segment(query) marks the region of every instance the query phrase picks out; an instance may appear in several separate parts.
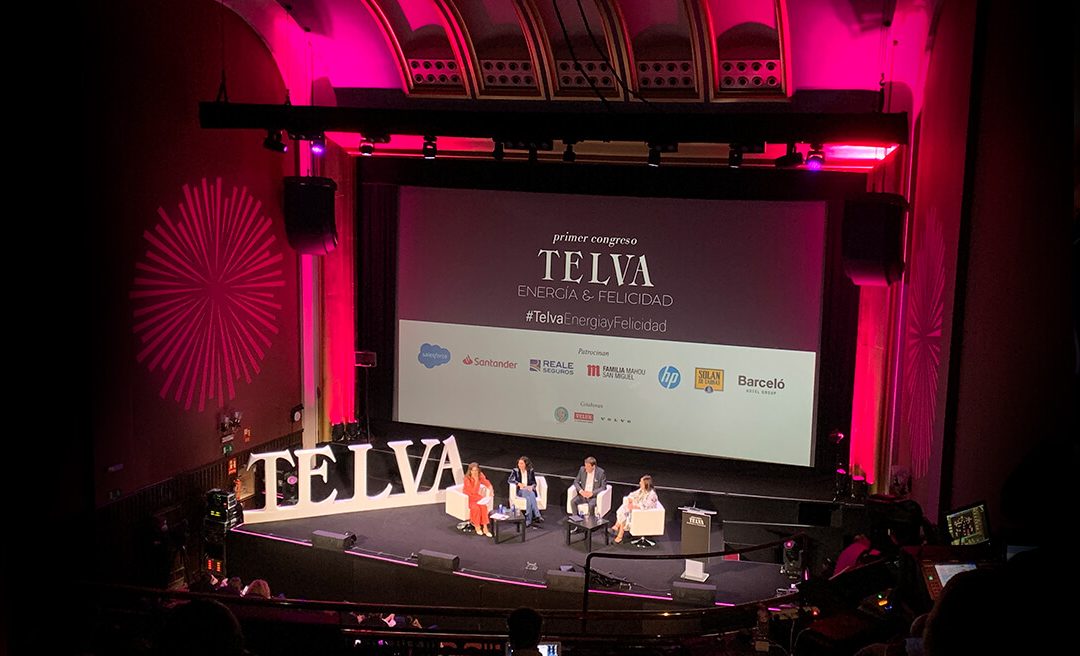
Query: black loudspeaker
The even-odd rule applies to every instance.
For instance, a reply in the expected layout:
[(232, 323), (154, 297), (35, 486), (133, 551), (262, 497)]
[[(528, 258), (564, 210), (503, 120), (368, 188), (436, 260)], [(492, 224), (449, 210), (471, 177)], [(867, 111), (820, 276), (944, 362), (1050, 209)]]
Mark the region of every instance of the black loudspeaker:
[(455, 571), (459, 568), (459, 556), (428, 550), (421, 550), (418, 554), (420, 568), (446, 573), (451, 573)]
[(356, 535), (350, 532), (340, 533), (330, 531), (316, 530), (312, 532), (312, 543), (314, 547), (324, 549), (336, 551), (342, 551), (352, 547), (356, 541)]
[(692, 583), (677, 581), (672, 582), (672, 596), (673, 600), (679, 603), (695, 605), (696, 606), (712, 606), (715, 602), (716, 586), (706, 584)]
[(569, 592), (575, 592), (580, 593), (584, 591), (585, 577), (583, 572), (552, 570), (547, 570), (545, 577), (545, 582), (548, 589)]
[(900, 279), (903, 269), (903, 241), (904, 219), (908, 204), (901, 195), (886, 193), (868, 193), (846, 200), (842, 230), (843, 271), (856, 285), (886, 286)]
[(321, 177), (287, 176), (284, 180), (284, 215), (286, 231), (289, 244), (300, 253), (315, 255), (324, 255), (334, 250), (337, 244), (337, 236), (335, 218), (335, 201), (336, 183), (330, 178)]

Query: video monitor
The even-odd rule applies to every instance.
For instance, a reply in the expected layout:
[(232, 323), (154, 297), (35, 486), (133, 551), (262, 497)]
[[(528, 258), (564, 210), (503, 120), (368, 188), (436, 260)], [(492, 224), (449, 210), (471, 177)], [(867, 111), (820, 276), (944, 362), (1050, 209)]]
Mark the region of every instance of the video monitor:
[(974, 545), (990, 541), (990, 531), (988, 521), (988, 515), (985, 503), (980, 502), (966, 506), (948, 513), (945, 519), (947, 533), (951, 545)]
[(974, 562), (962, 562), (958, 561), (936, 562), (925, 559), (921, 564), (923, 579), (931, 600), (937, 601), (944, 587), (953, 576), (962, 572), (974, 570), (978, 565)]

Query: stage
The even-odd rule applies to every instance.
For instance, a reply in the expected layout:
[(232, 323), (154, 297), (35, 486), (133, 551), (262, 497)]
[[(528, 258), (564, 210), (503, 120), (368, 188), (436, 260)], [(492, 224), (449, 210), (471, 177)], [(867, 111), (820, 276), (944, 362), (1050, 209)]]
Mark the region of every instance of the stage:
[[(584, 571), (586, 553), (584, 536), (573, 534), (571, 545), (566, 544), (565, 513), (549, 511), (542, 528), (525, 528), (525, 541), (521, 542), (512, 526), (507, 526), (498, 545), (491, 539), (455, 529), (458, 520), (446, 514), (441, 506), (421, 506), (410, 508), (372, 511), (238, 527), (233, 533), (271, 540), (285, 551), (308, 546), (315, 530), (356, 534), (356, 544), (346, 552), (361, 558), (415, 565), (418, 551), (429, 550), (459, 556), (461, 574), (509, 584), (545, 585), (545, 572), (569, 565), (579, 572)], [(707, 583), (716, 586), (717, 602), (734, 604), (774, 597), (778, 587), (787, 587), (789, 583), (776, 564), (715, 558), (706, 566), (710, 576)], [(663, 598), (670, 595), (672, 581), (678, 581), (683, 568), (683, 560), (647, 561), (606, 560), (594, 557), (593, 569), (621, 583), (613, 587), (599, 586), (595, 580), (592, 587)], [(593, 553), (678, 554), (678, 540), (663, 536), (656, 538), (656, 547), (643, 549), (629, 544), (629, 536), (620, 544), (606, 545), (600, 532), (593, 535)], [(719, 544), (718, 530), (713, 539)]]
[[(526, 602), (544, 607), (580, 607), (581, 596), (546, 590), (546, 574), (550, 569), (584, 571), (586, 553), (584, 537), (578, 534), (566, 545), (565, 493), (584, 455), (595, 455), (613, 488), (612, 508), (605, 518), (614, 523), (615, 509), (642, 473), (652, 473), (665, 514), (665, 535), (652, 537), (657, 546), (643, 549), (629, 544), (629, 533), (621, 544), (606, 545), (602, 532), (593, 534), (593, 552), (616, 554), (680, 554), (681, 506), (691, 505), (715, 511), (710, 544), (714, 551), (770, 542), (798, 532), (809, 536), (805, 562), (813, 568), (826, 556), (837, 554), (861, 514), (861, 506), (831, 501), (831, 481), (817, 470), (581, 445), (513, 436), (486, 436), (455, 430), (463, 462), (478, 461), (496, 488), (496, 505), (507, 502), (506, 474), (519, 455), (531, 455), (537, 470), (549, 482), (545, 523), (525, 530), (525, 542), (518, 540), (513, 524), (505, 526), (501, 542), (456, 529), (459, 520), (445, 513), (443, 503), (242, 525), (229, 533), (227, 571), (245, 579), (266, 578), (274, 591), (292, 597), (347, 601), (391, 600), (403, 603), (433, 603), (423, 593), (456, 594), (466, 591), (489, 598), (484, 602), (511, 606)], [(593, 570), (601, 574), (590, 586), (607, 600), (601, 606), (624, 608), (670, 603), (673, 582), (682, 580), (683, 559), (633, 561), (593, 557)], [(778, 548), (745, 555), (741, 560), (711, 559), (705, 567), (718, 604), (735, 604), (772, 598), (791, 582), (780, 573)], [(401, 483), (394, 473), (392, 452), (376, 437), (368, 471), (373, 489)], [(418, 568), (417, 555), (422, 549), (458, 556), (460, 569), (452, 576)], [(357, 542), (343, 553), (312, 547), (312, 535), (315, 530), (355, 534)], [(397, 425), (393, 440), (448, 436), (449, 430)], [(331, 468), (331, 484), (352, 479), (349, 467)], [(430, 486), (430, 470), (421, 485)]]

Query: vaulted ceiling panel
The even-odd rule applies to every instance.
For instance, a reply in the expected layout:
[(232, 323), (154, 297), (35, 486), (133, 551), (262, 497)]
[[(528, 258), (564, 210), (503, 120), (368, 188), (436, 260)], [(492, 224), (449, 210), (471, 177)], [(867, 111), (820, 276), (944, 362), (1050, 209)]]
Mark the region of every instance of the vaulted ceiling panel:
[(704, 46), (701, 33), (704, 26), (700, 21), (696, 3), (691, 0), (611, 0), (623, 23), (629, 46), (628, 55), (634, 91), (641, 97), (654, 99), (702, 100), (708, 83), (702, 65), (706, 59), (702, 53)]
[(553, 2), (549, 0), (517, 0), (534, 29), (536, 46), (540, 49), (552, 98), (571, 99), (621, 99), (626, 97), (618, 79), (626, 80), (626, 61), (620, 24), (605, 2), (564, 0)]
[(415, 96), (472, 97), (474, 88), (469, 72), (464, 65), (464, 57), (457, 38), (452, 34), (445, 15), (434, 2), (400, 2), (396, 0), (364, 0), (382, 27), (399, 61), (408, 93)]
[(546, 90), (539, 52), (525, 27), (525, 19), (519, 4), (505, 0), (439, 0), (439, 4), (446, 15), (448, 22), (461, 44), (469, 71), (476, 83), (477, 96), (483, 98), (546, 98)]
[(787, 52), (786, 27), (786, 13), (784, 0), (743, 0), (739, 2), (724, 0), (701, 0), (705, 3), (712, 53), (712, 74), (711, 89), (714, 99), (726, 100), (741, 99), (780, 99), (790, 95), (790, 57)]

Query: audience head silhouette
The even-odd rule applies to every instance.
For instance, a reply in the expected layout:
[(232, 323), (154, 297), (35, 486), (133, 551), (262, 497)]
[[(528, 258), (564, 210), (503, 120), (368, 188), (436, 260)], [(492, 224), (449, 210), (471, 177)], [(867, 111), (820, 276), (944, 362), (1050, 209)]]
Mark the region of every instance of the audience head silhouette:
[(1002, 579), (998, 571), (986, 569), (977, 569), (957, 574), (948, 582), (927, 618), (924, 636), (924, 655), (929, 656), (939, 656), (947, 654), (987, 654), (995, 652), (995, 647), (1003, 637), (999, 631), (1005, 630), (1007, 616), (1001, 596)]
[(172, 608), (167, 616), (159, 638), (159, 653), (169, 656), (182, 656), (199, 654), (205, 656), (239, 656), (244, 653), (244, 640), (239, 622), (230, 610), (220, 602), (204, 599), (196, 599)]
[(516, 609), (510, 613), (507, 619), (508, 632), (511, 649), (535, 649), (540, 640), (542, 625), (542, 618), (536, 611), (530, 608), (522, 607)]

